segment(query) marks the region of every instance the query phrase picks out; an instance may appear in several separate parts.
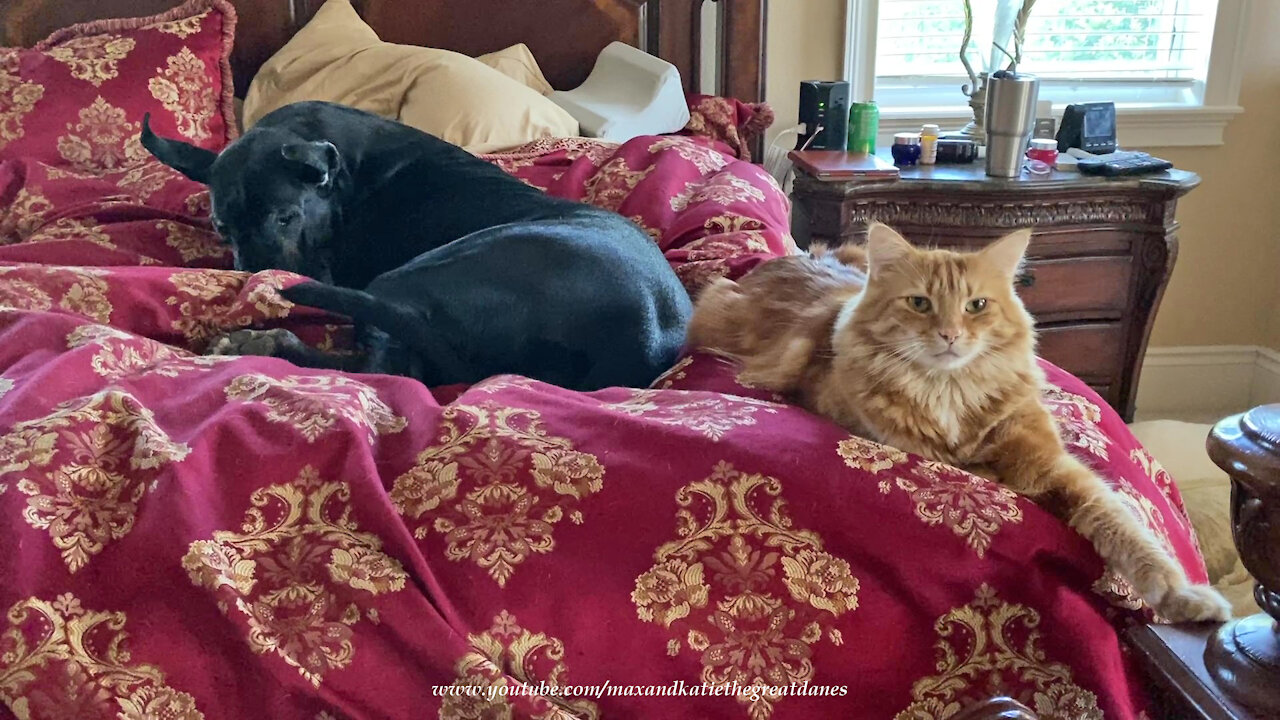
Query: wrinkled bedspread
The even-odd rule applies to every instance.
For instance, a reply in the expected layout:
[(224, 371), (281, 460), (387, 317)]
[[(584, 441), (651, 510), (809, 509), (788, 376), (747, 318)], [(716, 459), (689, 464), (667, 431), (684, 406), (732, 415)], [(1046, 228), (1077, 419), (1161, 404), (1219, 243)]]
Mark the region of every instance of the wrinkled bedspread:
[[(289, 326), (312, 343), (343, 348), (351, 334), (339, 319), (292, 307), (273, 291), (299, 278), (282, 273), (238, 274), (208, 225), (208, 193), (153, 162), (116, 174), (89, 175), (35, 162), (8, 161), (0, 170), (0, 418), (0, 706), (22, 718), (752, 718), (945, 718), (971, 700), (1008, 692), (1051, 718), (1135, 718), (1146, 702), (1117, 638), (1117, 629), (1149, 615), (1079, 537), (1038, 507), (981, 478), (858, 438), (769, 394), (737, 383), (733, 366), (713, 356), (686, 356), (651, 388), (574, 393), (512, 375), (432, 392), (410, 379), (307, 370), (276, 359), (199, 357), (210, 336), (239, 326)], [(761, 170), (692, 139), (654, 136), (616, 147), (587, 141), (545, 142), (490, 159), (531, 184), (618, 211), (647, 229), (694, 291), (715, 275), (741, 275), (763, 259), (791, 251), (785, 197)], [(1046, 396), (1073, 451), (1107, 477), (1202, 582), (1203, 564), (1174, 485), (1109, 408), (1078, 380), (1050, 366)], [(759, 685), (789, 688), (786, 696), (760, 694)], [(739, 691), (692, 694), (705, 683)]]

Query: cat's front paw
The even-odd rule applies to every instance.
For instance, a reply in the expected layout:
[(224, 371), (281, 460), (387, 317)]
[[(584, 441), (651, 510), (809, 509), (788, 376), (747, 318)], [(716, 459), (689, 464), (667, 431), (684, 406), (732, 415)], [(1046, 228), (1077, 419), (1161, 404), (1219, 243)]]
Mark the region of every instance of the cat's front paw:
[(300, 339), (290, 331), (278, 328), (267, 330), (258, 330), (248, 329), (235, 331), (214, 337), (205, 351), (206, 355), (257, 356), (278, 357), (286, 352), (304, 347)]
[(1232, 617), (1232, 607), (1216, 589), (1206, 585), (1188, 585), (1168, 591), (1160, 601), (1155, 609), (1158, 614), (1172, 623), (1191, 622), (1224, 622)]

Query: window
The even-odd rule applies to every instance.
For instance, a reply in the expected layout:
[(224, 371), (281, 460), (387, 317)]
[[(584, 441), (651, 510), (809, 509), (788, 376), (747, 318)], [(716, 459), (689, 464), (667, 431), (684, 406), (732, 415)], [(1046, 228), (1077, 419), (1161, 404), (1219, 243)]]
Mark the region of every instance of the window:
[[(1052, 101), (1057, 111), (1071, 102), (1114, 100), (1120, 111), (1122, 144), (1126, 128), (1136, 130), (1135, 119), (1145, 123), (1142, 138), (1148, 144), (1219, 144), (1225, 121), (1237, 112), (1239, 52), (1245, 2), (1241, 0), (1038, 0), (1029, 16), (1019, 69), (1041, 77), (1040, 98)], [(903, 129), (928, 116), (946, 121), (968, 117), (967, 99), (959, 88), (971, 82), (959, 57), (965, 24), (963, 0), (851, 0), (850, 48), (861, 48), (848, 56), (856, 98), (874, 97), (893, 130), (895, 118), (905, 120)], [(991, 46), (996, 5), (1021, 5), (997, 0), (971, 0), (975, 30), (965, 57), (975, 72), (1008, 66), (1009, 58)], [(1174, 137), (1178, 124), (1201, 125), (1201, 132)], [(1149, 132), (1153, 123), (1161, 127), (1155, 137)], [(1001, 45), (1013, 53), (1012, 42)], [(1173, 119), (1180, 113), (1185, 122)]]

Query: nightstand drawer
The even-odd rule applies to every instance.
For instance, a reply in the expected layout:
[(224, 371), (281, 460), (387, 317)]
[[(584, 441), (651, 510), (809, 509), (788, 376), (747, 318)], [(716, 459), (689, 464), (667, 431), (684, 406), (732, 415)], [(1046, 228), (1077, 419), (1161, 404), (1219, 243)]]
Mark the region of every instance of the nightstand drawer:
[(1042, 323), (1076, 319), (1120, 319), (1129, 305), (1132, 268), (1132, 261), (1130, 257), (1111, 256), (1107, 257), (1087, 257), (1034, 261), (1028, 262), (1016, 282), (1017, 290), (1028, 310)]
[(1040, 356), (1092, 385), (1109, 385), (1116, 378), (1124, 352), (1125, 335), (1123, 324), (1118, 322), (1058, 326), (1038, 329), (1039, 340), (1038, 352)]

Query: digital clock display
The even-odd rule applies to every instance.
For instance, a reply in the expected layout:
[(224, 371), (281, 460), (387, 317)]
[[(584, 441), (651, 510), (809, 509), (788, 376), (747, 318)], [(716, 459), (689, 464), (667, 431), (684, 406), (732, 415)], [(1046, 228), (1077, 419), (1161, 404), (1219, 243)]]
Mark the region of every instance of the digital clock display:
[(1094, 107), (1085, 113), (1084, 124), (1084, 136), (1090, 138), (1109, 138), (1115, 133), (1114, 110), (1107, 107)]

